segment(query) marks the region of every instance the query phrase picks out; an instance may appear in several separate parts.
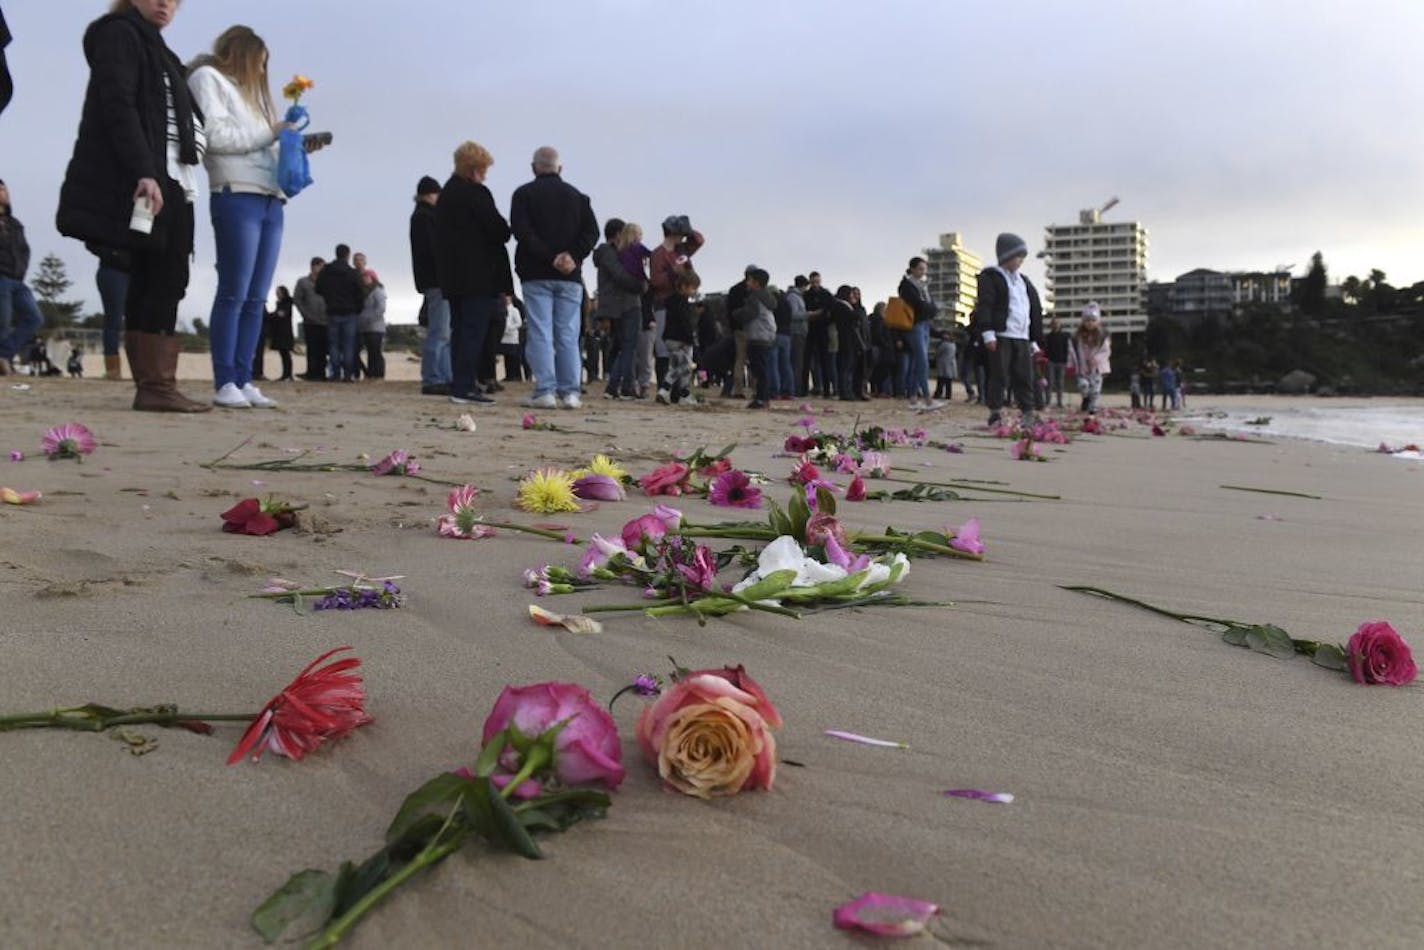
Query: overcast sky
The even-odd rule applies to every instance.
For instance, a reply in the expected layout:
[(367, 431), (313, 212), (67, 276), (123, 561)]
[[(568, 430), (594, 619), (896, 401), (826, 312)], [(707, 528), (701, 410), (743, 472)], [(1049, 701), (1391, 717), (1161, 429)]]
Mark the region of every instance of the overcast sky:
[[(653, 235), (667, 213), (687, 213), (709, 242), (696, 260), (707, 290), (731, 285), (750, 261), (767, 268), (778, 284), (813, 268), (878, 300), (892, 292), (909, 256), (953, 229), (987, 259), (999, 230), (1017, 231), (1037, 250), (1046, 224), (1075, 222), (1078, 211), (1120, 197), (1108, 220), (1139, 220), (1149, 228), (1151, 279), (1170, 279), (1191, 268), (1303, 270), (1313, 250), (1322, 249), (1334, 280), (1380, 267), (1400, 286), (1424, 279), (1424, 178), (1417, 110), (1424, 84), (1412, 47), (1424, 32), (1424, 4), (1415, 0), (1187, 0), (1161, 5), (1132, 0), (1022, 0), (1018, 3), (908, 2), (581, 0), (577, 3), (431, 0), (405, 4), (324, 0), (187, 0), (164, 37), (185, 61), (204, 50), (225, 27), (243, 21), (268, 40), (274, 93), (296, 71), (317, 81), (306, 98), (316, 129), (332, 130), (336, 143), (313, 159), (316, 184), (290, 203), (278, 281), (289, 284), (339, 240), (365, 251), (390, 291), (392, 322), (413, 322), (419, 302), (410, 280), (407, 221), (419, 176), (448, 177), (454, 145), (472, 137), (497, 157), (487, 181), (503, 211), (538, 145), (559, 147), (568, 180), (590, 195), (596, 214), (638, 221)], [(0, 0), (16, 39), (8, 51), (17, 97), (0, 120), (0, 170), (38, 258), (51, 250), (67, 261), (77, 296), (96, 309), (91, 257), (53, 230), (55, 203), (77, 126), (87, 74), (80, 43), (85, 25), (108, 5), (100, 0)], [(211, 225), (202, 201), (193, 281), (181, 314), (206, 318), (214, 286)]]

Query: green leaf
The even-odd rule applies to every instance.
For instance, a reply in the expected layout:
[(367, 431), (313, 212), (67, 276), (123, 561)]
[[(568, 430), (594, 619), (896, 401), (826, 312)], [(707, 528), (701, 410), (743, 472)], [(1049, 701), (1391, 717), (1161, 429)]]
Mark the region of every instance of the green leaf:
[(829, 490), (824, 487), (818, 486), (816, 490), (817, 510), (822, 513), (829, 515), (834, 516), (836, 512), (836, 500), (833, 494)]
[(291, 602), (295, 613), (302, 617), (311, 614), (304, 597), (300, 594), (294, 594)]
[(804, 542), (806, 525), (810, 516), (809, 506), (806, 500), (804, 490), (798, 486), (794, 488), (787, 510), (791, 529), (789, 533), (799, 541)]
[(791, 583), (795, 580), (796, 572), (788, 569), (773, 572), (755, 583), (738, 592), (738, 596), (746, 600), (763, 600), (772, 598), (788, 588)]
[(499, 794), (489, 779), (482, 779), (477, 784), (476, 796), (488, 804), (493, 820), (492, 827), (488, 836), (493, 843), (499, 843), (518, 854), (530, 859), (539, 859), (543, 857), (541, 850), (509, 805)]
[(275, 942), (290, 930), (299, 935), (315, 932), (331, 919), (336, 902), (337, 877), (327, 872), (308, 868), (294, 875), (255, 910), (250, 919), (252, 926), (268, 945)]
[(1337, 645), (1320, 643), (1311, 657), (1312, 662), (1325, 668), (1345, 672), (1349, 670), (1348, 658), (1344, 649)]
[(537, 798), (537, 807), (519, 813), (520, 820), (529, 830), (562, 831), (583, 820), (604, 817), (610, 804), (610, 797), (606, 793), (591, 789), (572, 789)]
[(484, 744), (476, 760), (473, 771), (477, 777), (487, 777), (494, 772), (498, 764), (498, 760), (509, 740), (508, 730), (506, 729), (491, 737), (489, 741)]
[(1246, 645), (1252, 650), (1282, 659), (1292, 658), (1296, 653), (1293, 639), (1282, 629), (1274, 625), (1264, 624), (1246, 628)]
[[(406, 798), (386, 833), (385, 840), (391, 844), (406, 838), (408, 833), (423, 818), (430, 815), (438, 815), (442, 823), (461, 797), (474, 794), (476, 783), (452, 772), (446, 772), (435, 776)], [(440, 828), (438, 823), (434, 830)]]
[(344, 863), (339, 871), (335, 891), (335, 903), (332, 913), (332, 918), (340, 917), (366, 894), (390, 875), (396, 868), (392, 862), (389, 848), (382, 848), (357, 867), (348, 861)]
[(1223, 640), (1229, 644), (1243, 647), (1247, 646), (1247, 632), (1249, 628), (1245, 627), (1233, 626), (1226, 629), (1222, 634)]
[(792, 534), (791, 521), (780, 506), (768, 498), (768, 524), (778, 536)]

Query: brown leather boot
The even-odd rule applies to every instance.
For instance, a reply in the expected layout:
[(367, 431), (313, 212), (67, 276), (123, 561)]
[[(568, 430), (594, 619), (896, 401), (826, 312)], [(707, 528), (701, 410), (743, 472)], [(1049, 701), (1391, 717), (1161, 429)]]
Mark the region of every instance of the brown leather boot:
[(176, 374), (180, 345), (177, 336), (132, 331), (125, 334), (125, 344), (136, 385), (136, 392), (133, 409), (140, 411), (195, 413), (210, 411), (211, 405), (186, 398), (176, 389)]
[(121, 374), (122, 364), (121, 358), (118, 354), (110, 355), (106, 354), (104, 357), (105, 371), (103, 379), (108, 380), (119, 380), (123, 378)]

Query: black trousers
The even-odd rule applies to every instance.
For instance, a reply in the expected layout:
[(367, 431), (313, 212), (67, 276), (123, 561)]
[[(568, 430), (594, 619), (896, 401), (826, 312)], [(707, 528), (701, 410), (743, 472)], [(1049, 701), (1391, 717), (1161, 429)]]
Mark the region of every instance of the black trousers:
[(765, 404), (771, 399), (769, 371), (773, 344), (748, 341), (747, 346), (747, 363), (755, 381), (755, 401)]
[(306, 359), (306, 369), (305, 378), (314, 381), (323, 381), (326, 377), (329, 342), (328, 327), (323, 324), (319, 325), (304, 321), (302, 327), (305, 341)]
[(1021, 412), (1032, 412), (1035, 406), (1030, 341), (1021, 339), (1006, 339), (999, 336), (995, 353), (989, 353), (989, 377), (985, 403), (991, 411), (997, 412), (1005, 403), (1005, 397), (1010, 395)]
[(368, 379), (384, 379), (386, 367), (383, 351), (384, 332), (372, 332), (368, 331), (359, 333), (359, 346), (365, 350), (365, 374)]
[(189, 263), (194, 241), (194, 211), (181, 186), (169, 179), (163, 185), (163, 209), (154, 221), (154, 246), (132, 250), (130, 277), (125, 306), (126, 328), (140, 332), (172, 335), (176, 328), (178, 304), (185, 296), (189, 280)]

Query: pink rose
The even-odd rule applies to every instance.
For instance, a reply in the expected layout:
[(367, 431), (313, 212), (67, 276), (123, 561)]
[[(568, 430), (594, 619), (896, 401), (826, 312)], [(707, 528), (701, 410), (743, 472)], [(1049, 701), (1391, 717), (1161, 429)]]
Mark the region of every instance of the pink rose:
[(683, 676), (653, 704), (642, 709), (637, 726), (637, 738), (646, 761), (657, 766), (666, 787), (703, 798), (730, 795), (746, 789), (771, 789), (775, 779), (776, 747), (771, 730), (781, 727), (782, 719), (758, 684), (740, 667), (700, 671)]
[(817, 447), (817, 440), (809, 436), (803, 437), (794, 435), (788, 435), (784, 443), (784, 451), (798, 453), (803, 453), (808, 451)]
[[(555, 740), (553, 773), (563, 785), (601, 784), (612, 791), (621, 784), (626, 772), (621, 764), (621, 746), (614, 720), (591, 696), (585, 687), (570, 683), (547, 682), (523, 686), (505, 686), (483, 726), (482, 742), (487, 743), (497, 734), (512, 725), (527, 737), (534, 738), (561, 722), (568, 721)], [(491, 778), (497, 785), (508, 782), (519, 770), (518, 755), (508, 746), (500, 761), (500, 772)], [(521, 796), (529, 786), (525, 782), (515, 794)]]
[(653, 514), (641, 516), (626, 523), (622, 529), (621, 536), (625, 547), (630, 551), (641, 551), (646, 542), (656, 542), (668, 533), (667, 522)]
[(1413, 682), (1417, 675), (1417, 668), (1407, 643), (1385, 620), (1363, 623), (1349, 641), (1346, 650), (1349, 669), (1356, 682), (1366, 685), (1379, 684), (1398, 686)]
[(828, 537), (832, 538), (844, 548), (847, 543), (844, 529), (840, 523), (833, 515), (819, 511), (810, 517), (806, 525), (805, 534), (805, 541), (807, 545), (816, 546), (824, 546)]
[(639, 484), (649, 496), (664, 494), (671, 495), (681, 495), (684, 491), (689, 473), (689, 467), (679, 462), (671, 462), (656, 469), (641, 479)]
[(730, 471), (732, 467), (731, 462), (725, 458), (721, 458), (705, 466), (699, 470), (699, 475), (706, 478), (713, 478), (723, 473)]

